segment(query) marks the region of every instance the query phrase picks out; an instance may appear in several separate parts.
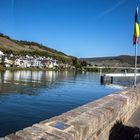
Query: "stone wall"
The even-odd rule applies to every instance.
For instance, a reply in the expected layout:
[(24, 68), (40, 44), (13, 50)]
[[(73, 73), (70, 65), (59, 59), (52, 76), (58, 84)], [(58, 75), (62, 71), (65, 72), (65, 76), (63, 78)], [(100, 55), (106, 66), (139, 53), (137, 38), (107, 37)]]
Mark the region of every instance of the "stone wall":
[(116, 122), (116, 121), (121, 120), (125, 124), (135, 111), (136, 109), (140, 104), (140, 85), (138, 85), (136, 89), (132, 88), (129, 88), (119, 93), (109, 95), (100, 99), (72, 110), (61, 115), (39, 123), (20, 131), (16, 132), (16, 134), (12, 134), (0, 139), (1, 140), (108, 140), (109, 135), (111, 129)]

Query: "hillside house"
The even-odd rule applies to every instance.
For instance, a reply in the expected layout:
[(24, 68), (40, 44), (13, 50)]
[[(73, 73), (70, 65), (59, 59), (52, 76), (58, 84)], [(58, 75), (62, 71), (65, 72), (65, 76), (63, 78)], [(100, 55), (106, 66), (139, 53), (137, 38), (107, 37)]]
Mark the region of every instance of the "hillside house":
[(0, 53), (0, 63), (1, 65), (4, 59), (4, 54), (1, 50)]
[(9, 67), (13, 66), (14, 62), (13, 60), (9, 59), (6, 57), (4, 59), (4, 65), (5, 67)]

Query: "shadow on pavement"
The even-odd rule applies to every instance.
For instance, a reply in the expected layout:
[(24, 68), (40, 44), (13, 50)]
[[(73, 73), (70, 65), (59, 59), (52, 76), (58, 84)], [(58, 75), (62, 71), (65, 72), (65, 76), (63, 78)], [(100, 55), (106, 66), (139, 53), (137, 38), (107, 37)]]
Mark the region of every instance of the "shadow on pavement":
[(140, 129), (137, 127), (132, 127), (124, 125), (123, 124), (121, 121), (120, 121), (116, 122), (116, 123), (112, 128), (110, 131), (109, 140), (140, 140)]

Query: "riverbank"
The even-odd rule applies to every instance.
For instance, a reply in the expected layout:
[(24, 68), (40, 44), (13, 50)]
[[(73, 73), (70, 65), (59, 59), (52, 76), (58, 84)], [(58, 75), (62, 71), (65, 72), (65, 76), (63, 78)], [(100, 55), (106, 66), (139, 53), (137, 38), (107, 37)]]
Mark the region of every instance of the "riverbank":
[(4, 71), (8, 70), (13, 71), (24, 71), (22, 70), (29, 71), (27, 70), (34, 71), (78, 71), (89, 72), (102, 73), (100, 72), (104, 73), (119, 72), (125, 72), (123, 71), (113, 69), (107, 68), (102, 69), (102, 71), (99, 69), (95, 67), (96, 68), (83, 68), (85, 67), (77, 68), (38, 68), (34, 67), (28, 68), (14, 67), (6, 67), (0, 66), (0, 71)]
[(125, 124), (133, 114), (137, 108), (140, 104), (140, 84), (135, 88), (131, 87), (124, 90), (118, 93), (112, 94), (95, 101), (89, 103), (75, 109), (62, 114), (62, 115), (46, 120), (37, 124), (35, 124), (31, 127), (26, 128), (13, 134), (9, 135), (2, 139), (0, 140), (7, 140), (7, 138), (11, 140), (20, 139), (41, 140), (41, 139), (56, 140), (89, 140), (100, 140), (100, 139), (104, 140), (108, 140), (109, 137), (112, 131), (111, 131), (113, 127), (116, 123), (117, 121), (121, 121)]
[(1, 67), (0, 65), (0, 71), (4, 71), (8, 70), (13, 71), (66, 71), (64, 70), (71, 71), (75, 71), (75, 69), (69, 69), (55, 68), (34, 68), (36, 67), (27, 68), (13, 67)]

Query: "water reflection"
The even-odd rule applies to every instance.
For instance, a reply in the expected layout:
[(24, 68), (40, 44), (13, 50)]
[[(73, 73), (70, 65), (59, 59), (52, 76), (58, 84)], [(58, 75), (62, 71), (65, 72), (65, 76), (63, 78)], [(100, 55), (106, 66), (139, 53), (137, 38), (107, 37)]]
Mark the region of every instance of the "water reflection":
[(55, 78), (57, 74), (56, 73), (58, 72), (50, 71), (45, 72), (41, 71), (17, 71), (13, 72), (9, 71), (4, 71), (6, 72), (2, 72), (0, 73), (1, 75), (1, 83), (5, 83), (13, 81), (11, 82), (19, 82), (21, 81), (25, 83), (32, 82), (38, 83), (42, 80), (41, 79), (47, 78), (48, 82), (49, 81), (55, 80)]
[(127, 87), (115, 84), (106, 84), (105, 87), (109, 88), (118, 89), (122, 90), (127, 88)]
[[(18, 93), (25, 94), (34, 95), (35, 93), (36, 88), (41, 87), (48, 87), (49, 89), (50, 85), (52, 89), (52, 86), (58, 86), (57, 81), (61, 80), (62, 82), (65, 78), (66, 79), (71, 76), (74, 77), (75, 77), (75, 73), (74, 72), (68, 75), (68, 73), (66, 72), (61, 72), (61, 73), (54, 71), (15, 71), (13, 72), (8, 70), (4, 72), (0, 72), (0, 94), (5, 94)], [(59, 85), (63, 84), (63, 82), (59, 83)]]

